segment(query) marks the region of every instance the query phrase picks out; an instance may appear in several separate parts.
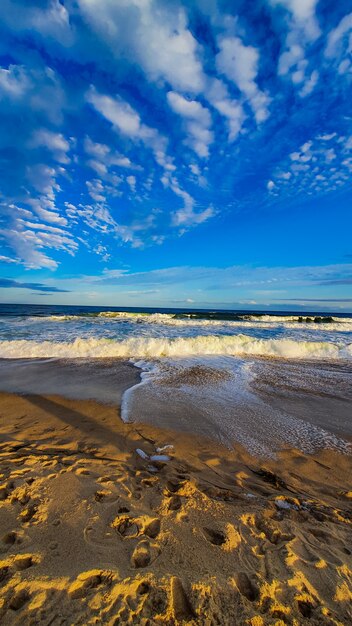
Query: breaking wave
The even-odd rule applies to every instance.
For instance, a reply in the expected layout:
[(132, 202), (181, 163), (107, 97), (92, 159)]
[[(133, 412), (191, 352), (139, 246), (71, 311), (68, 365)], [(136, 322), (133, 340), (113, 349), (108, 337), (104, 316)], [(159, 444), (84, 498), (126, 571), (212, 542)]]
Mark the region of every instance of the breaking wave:
[(132, 337), (119, 341), (111, 339), (84, 339), (78, 338), (71, 342), (55, 342), (47, 341), (39, 342), (27, 340), (12, 340), (0, 342), (0, 358), (102, 358), (106, 357), (135, 358), (150, 358), (213, 355), (243, 355), (284, 358), (289, 359), (352, 359), (352, 344), (344, 345), (336, 343), (320, 342), (295, 341), (291, 339), (259, 339), (242, 334), (234, 336), (199, 336), (183, 338), (162, 338)]
[[(127, 312), (104, 311), (104, 312), (75, 315), (54, 315), (46, 317), (40, 317), (41, 320), (56, 322), (75, 321), (82, 319), (113, 320), (111, 321), (150, 324), (159, 324), (169, 326), (206, 326), (215, 327), (219, 326), (269, 328), (277, 325), (292, 328), (300, 327), (324, 330), (345, 332), (352, 331), (352, 318), (327, 317), (262, 315), (213, 314), (209, 313), (201, 314), (182, 314)], [(37, 318), (30, 318), (37, 321)]]

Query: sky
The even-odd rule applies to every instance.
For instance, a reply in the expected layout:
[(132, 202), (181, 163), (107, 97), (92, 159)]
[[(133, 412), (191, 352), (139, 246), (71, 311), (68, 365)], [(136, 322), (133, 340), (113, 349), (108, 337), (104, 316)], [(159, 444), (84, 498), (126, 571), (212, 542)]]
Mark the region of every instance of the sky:
[(352, 6), (349, 0), (187, 0), (0, 0), (0, 301), (21, 303), (206, 308), (352, 310), (352, 136)]

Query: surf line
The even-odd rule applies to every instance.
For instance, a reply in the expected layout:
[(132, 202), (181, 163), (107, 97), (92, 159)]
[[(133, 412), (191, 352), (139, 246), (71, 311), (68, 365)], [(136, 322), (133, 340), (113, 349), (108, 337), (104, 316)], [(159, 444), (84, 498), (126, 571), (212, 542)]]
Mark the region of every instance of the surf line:
[(130, 387), (123, 393), (121, 403), (120, 413), (122, 421), (126, 423), (130, 423), (129, 412), (130, 406), (133, 394), (136, 389), (147, 385), (148, 382), (152, 375), (158, 373), (158, 368), (157, 364), (153, 364), (149, 362), (142, 360), (138, 361), (131, 359), (129, 361), (135, 368), (139, 370), (140, 381), (134, 385)]

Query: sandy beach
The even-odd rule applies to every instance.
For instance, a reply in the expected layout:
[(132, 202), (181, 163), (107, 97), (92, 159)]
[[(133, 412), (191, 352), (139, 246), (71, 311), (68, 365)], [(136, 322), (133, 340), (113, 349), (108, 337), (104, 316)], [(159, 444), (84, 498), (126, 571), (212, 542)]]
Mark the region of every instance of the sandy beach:
[[(141, 424), (123, 424), (116, 408), (89, 401), (69, 400), (54, 396), (0, 394), (1, 429), (0, 434), (0, 539), (1, 561), (0, 621), (5, 625), (132, 624), (249, 625), (348, 625), (352, 619), (352, 520), (351, 457), (328, 450), (308, 456), (296, 450), (285, 450), (274, 460), (253, 458), (239, 445), (229, 450), (210, 440)], [(170, 456), (170, 460), (151, 460), (154, 454)]]

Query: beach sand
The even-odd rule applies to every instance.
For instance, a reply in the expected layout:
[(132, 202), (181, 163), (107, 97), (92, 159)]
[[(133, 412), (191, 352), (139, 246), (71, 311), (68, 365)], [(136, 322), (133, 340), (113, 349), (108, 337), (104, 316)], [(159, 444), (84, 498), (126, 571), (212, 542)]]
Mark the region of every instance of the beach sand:
[[(293, 450), (282, 451), (276, 460), (256, 459), (236, 444), (231, 451), (207, 439), (136, 423), (127, 425), (120, 421), (117, 408), (86, 400), (70, 400), (57, 396), (28, 395), (20, 396), (2, 393), (0, 397), (0, 623), (22, 625), (154, 624), (247, 625), (342, 625), (352, 624), (352, 457), (325, 450), (313, 456)], [(170, 455), (170, 461), (152, 461), (137, 454), (139, 448), (149, 457), (166, 444), (174, 446), (160, 453)]]

